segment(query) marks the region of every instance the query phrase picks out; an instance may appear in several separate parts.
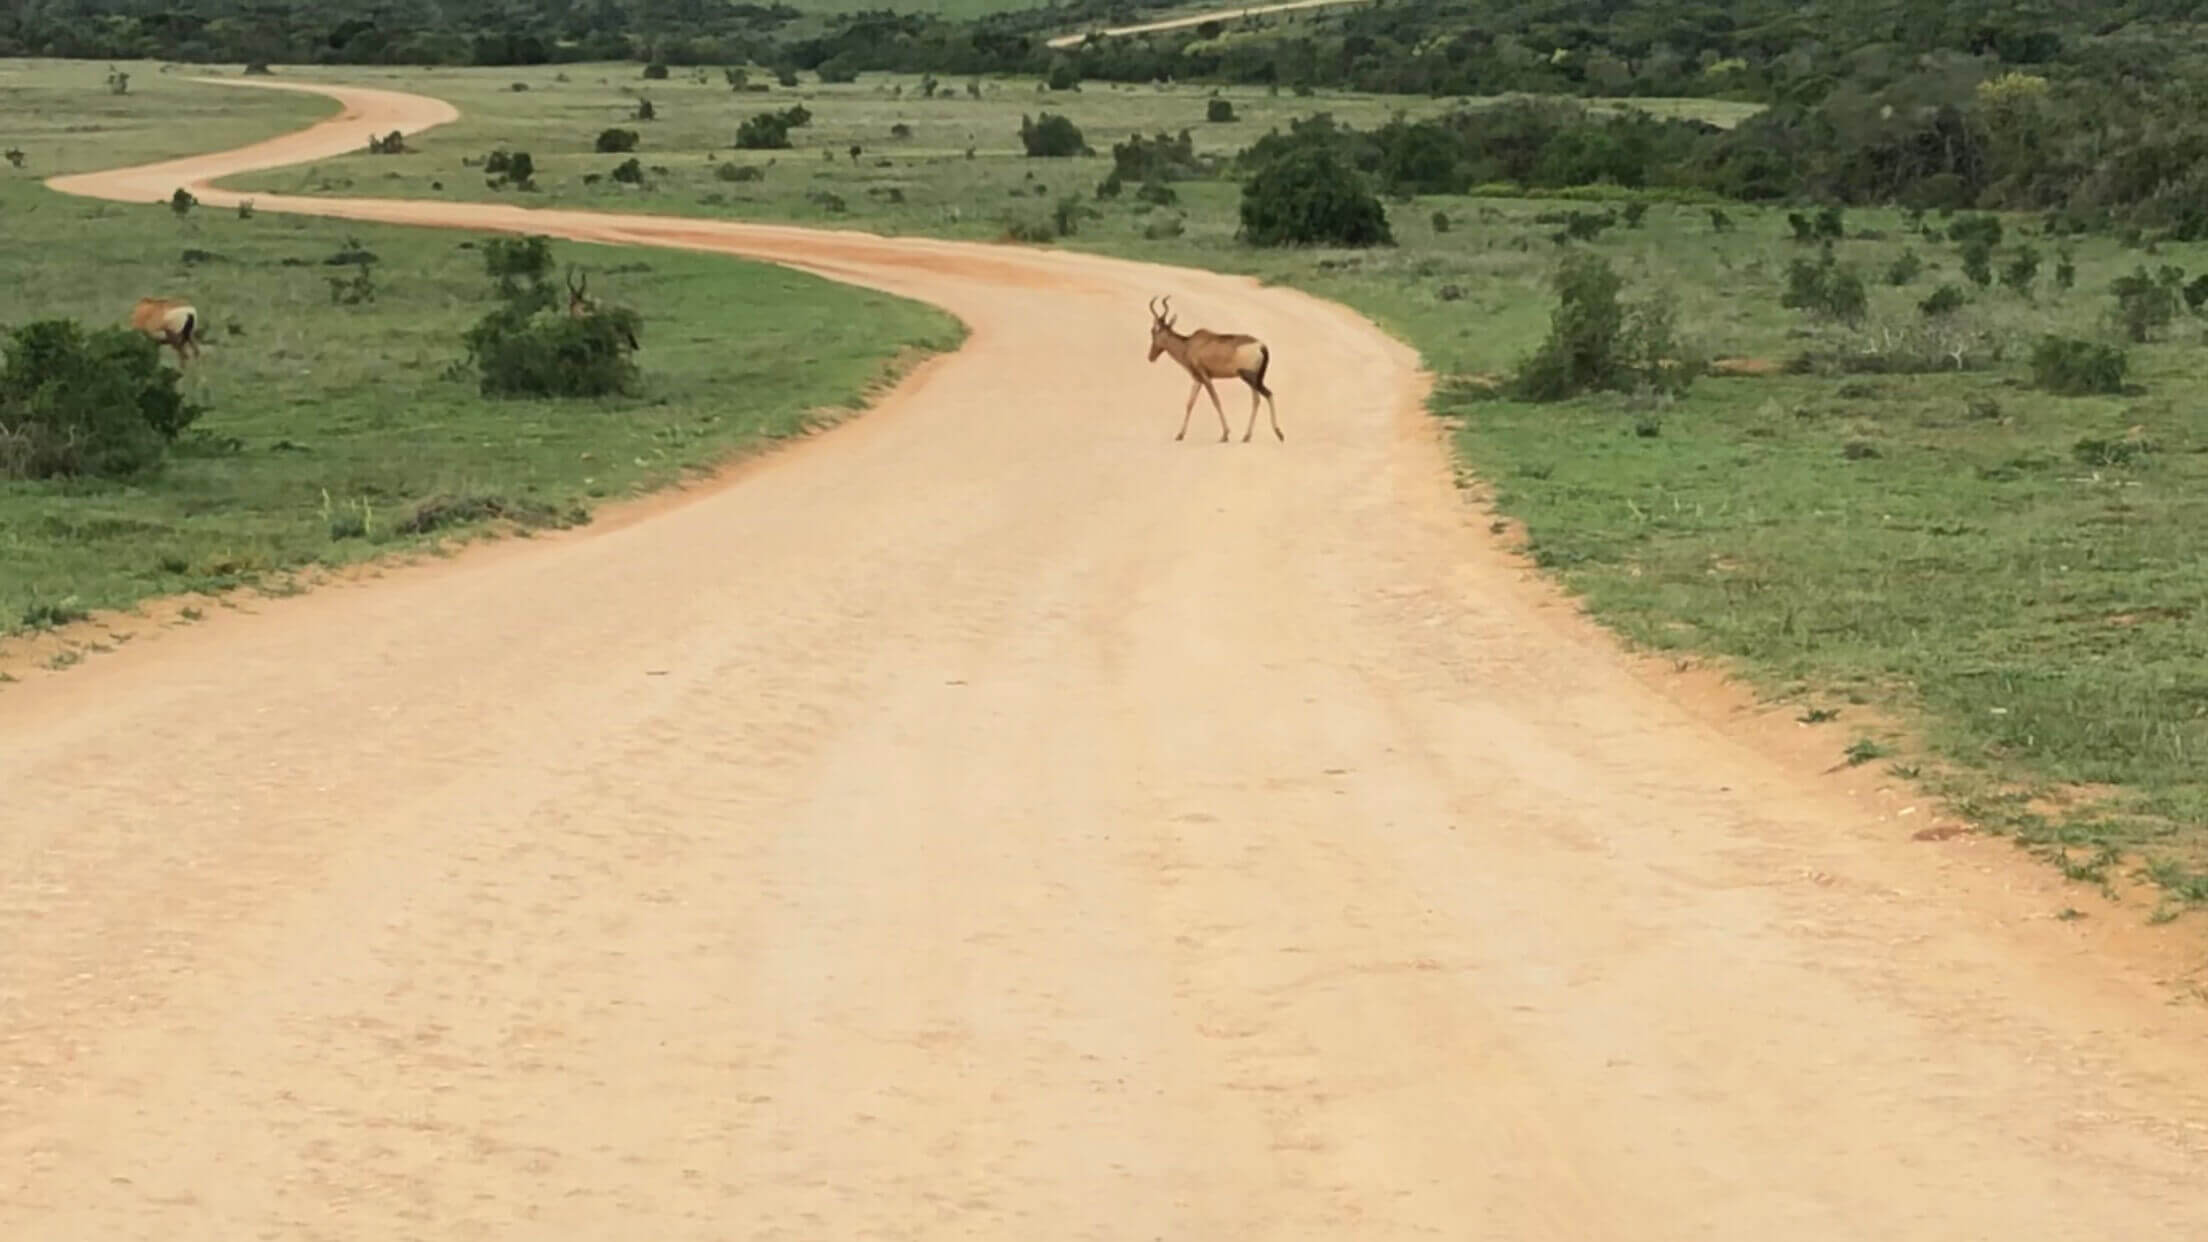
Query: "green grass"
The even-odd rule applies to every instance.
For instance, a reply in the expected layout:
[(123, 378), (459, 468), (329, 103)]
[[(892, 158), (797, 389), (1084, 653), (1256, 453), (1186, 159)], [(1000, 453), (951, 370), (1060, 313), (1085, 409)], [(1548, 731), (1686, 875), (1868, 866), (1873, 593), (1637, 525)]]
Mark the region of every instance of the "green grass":
[[(1209, 88), (1086, 84), (1077, 92), (1037, 92), (1033, 80), (982, 78), (977, 100), (964, 79), (942, 78), (935, 98), (923, 98), (919, 76), (868, 74), (852, 85), (822, 86), (808, 75), (798, 88), (734, 93), (718, 73), (678, 71), (667, 81), (646, 82), (635, 64), (596, 64), (518, 69), (314, 69), (299, 77), (412, 90), (452, 101), (462, 119), (411, 140), (408, 154), (354, 156), (232, 178), (223, 184), (239, 190), (493, 201), (861, 227), (877, 232), (987, 239), (1002, 237), (1007, 213), (1036, 214), (1062, 193), (1088, 195), (1109, 169), (1108, 159), (1026, 159), (1018, 137), (1022, 116), (1049, 110), (1071, 116), (1100, 154), (1132, 134), (1189, 129), (1198, 154), (1231, 156), (1268, 131), (1321, 108), (1350, 124), (1375, 127), (1399, 110), (1414, 116), (1438, 114), (1458, 101), (1322, 92), (1306, 98), (1254, 88), (1219, 90), (1238, 113), (1233, 123), (1204, 120)], [(783, 151), (739, 151), (732, 147), (737, 126), (752, 114), (801, 104), (815, 115)], [(476, 163), (498, 148), (530, 152), (537, 170), (533, 195), (490, 186)], [(623, 186), (608, 175), (629, 156), (596, 154), (594, 140), (611, 126), (638, 130), (646, 186)], [(1711, 101), (1645, 100), (1636, 105), (1730, 124), (1757, 110), (1753, 106)], [(719, 180), (722, 165), (767, 165), (763, 181)], [(656, 120), (633, 120), (639, 98), (653, 102)]]
[[(186, 375), (186, 391), (209, 407), (157, 477), (133, 483), (0, 481), (0, 633), (49, 626), (156, 595), (276, 582), (282, 570), (341, 564), (443, 537), (480, 533), (501, 518), (524, 526), (575, 522), (596, 501), (651, 489), (848, 408), (916, 352), (952, 347), (963, 331), (941, 311), (772, 266), (718, 259), (559, 244), (555, 252), (592, 269), (592, 293), (637, 307), (645, 316), (642, 391), (633, 398), (589, 402), (491, 401), (478, 396), (473, 375), (453, 373), (464, 355), (459, 335), (491, 305), (472, 237), (202, 209), (179, 221), (164, 207), (104, 204), (56, 195), (36, 183), (40, 168), (0, 174), (0, 325), (53, 316), (119, 324), (138, 295), (165, 290), (191, 296), (207, 318), (205, 352)], [(178, 100), (134, 89), (130, 96), (84, 95), (104, 115), (99, 136), (71, 139), (68, 163), (79, 168), (173, 155), (200, 144), (199, 130), (151, 124)], [(326, 111), (198, 87), (177, 95), (233, 105), (211, 147), (275, 133)], [(375, 254), (376, 301), (355, 307), (332, 303), (326, 259), (356, 242)], [(69, 132), (69, 98), (22, 87), (9, 99), (57, 134)]]
[[(507, 71), (374, 71), (334, 75), (453, 98), (467, 118), (417, 140), (419, 152), (261, 174), (246, 184), (274, 189), (496, 198), (465, 160), (500, 145), (530, 149), (541, 169), (534, 203), (748, 217), (980, 239), (1003, 237), (1008, 216), (1041, 217), (1061, 195), (1079, 194), (1100, 212), (1060, 246), (1249, 273), (1347, 303), (1418, 347), (1443, 380), (1433, 404), (1496, 507), (1525, 523), (1531, 555), (1627, 640), (1645, 649), (1726, 658), (1772, 696), (1801, 701), (1805, 720), (1845, 702), (1906, 724), (1913, 739), (1869, 735), (1853, 709), (1831, 734), (1832, 759), (1926, 782), (1982, 825), (2010, 832), (2068, 865), (2105, 870), (2118, 849), (2181, 902), (2208, 898), (2208, 650), (2197, 637), (2208, 608), (2208, 566), (2195, 537), (2208, 523), (2208, 375), (2202, 319), (2184, 314), (2166, 339), (2132, 349), (2130, 395), (2062, 399), (2029, 388), (2029, 348), (2045, 332), (2107, 340), (2108, 283), (2141, 262), (2208, 271), (2208, 245), (2165, 246), (2151, 255), (2103, 237), (2077, 240), (2077, 288), (2054, 289), (2054, 240), (2023, 235), (2012, 217), (1996, 267), (2025, 239), (2044, 254), (2035, 298), (1975, 289), (1960, 319), (1981, 335), (1964, 372), (1706, 378), (1675, 405), (1608, 395), (1541, 407), (1493, 398), (1463, 379), (1507, 372), (1542, 339), (1553, 302), (1546, 283), (1558, 251), (1540, 214), (1589, 205), (1501, 197), (1391, 202), (1393, 250), (1258, 252), (1234, 244), (1236, 186), (1180, 182), (1174, 208), (1092, 199), (1108, 159), (1028, 160), (1016, 153), (1019, 114), (1045, 107), (1073, 116), (1099, 151), (1129, 132), (1190, 129), (1201, 152), (1228, 154), (1287, 119), (1323, 108), (1359, 125), (1452, 102), (1227, 91), (1242, 119), (1222, 126), (1202, 121), (1205, 91), (1107, 88), (1038, 96), (1030, 82), (991, 83), (982, 98), (914, 99), (913, 79), (863, 78), (856, 86), (732, 95), (719, 80), (651, 85), (662, 119), (642, 125), (644, 164), (665, 168), (640, 190), (581, 180), (618, 162), (588, 151), (598, 129), (622, 123), (642, 83), (630, 66)], [(1790, 240), (1784, 211), (1729, 207), (1737, 232), (1714, 234), (1703, 207), (1654, 201), (1640, 229), (1612, 228), (1592, 244), (1626, 276), (1628, 297), (1670, 290), (1685, 330), (1709, 353), (1776, 360), (1848, 346), (1923, 321), (1915, 305), (1943, 281), (1965, 284), (1954, 245), (1912, 234), (1899, 212), (1852, 211), (1837, 255), (1870, 280), (1871, 322), (1861, 330), (1820, 323), (1779, 305), (1788, 261), (1816, 253)], [(769, 158), (726, 149), (741, 116), (800, 100), (816, 115), (760, 182), (718, 181), (716, 164)], [(1882, 277), (1906, 248), (1928, 268), (1902, 289)], [(1185, 222), (1181, 236), (1150, 242), (1144, 229), (1167, 214)], [(1745, 110), (1717, 103), (1702, 114), (1733, 121)]]
[(0, 165), (0, 181), (9, 182), (121, 166), (243, 145), (310, 124), (337, 112), (334, 101), (287, 93), (216, 90), (186, 80), (199, 70), (185, 66), (165, 74), (154, 62), (120, 62), (117, 66), (130, 75), (128, 94), (112, 95), (104, 85), (109, 62), (0, 59), (0, 148), (21, 148), (27, 157), (21, 170)]

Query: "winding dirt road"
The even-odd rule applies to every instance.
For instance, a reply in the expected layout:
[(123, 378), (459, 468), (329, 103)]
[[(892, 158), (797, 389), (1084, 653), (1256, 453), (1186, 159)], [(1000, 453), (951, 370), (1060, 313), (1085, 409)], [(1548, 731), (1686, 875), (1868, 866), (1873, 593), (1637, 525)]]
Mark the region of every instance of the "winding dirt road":
[[(2058, 923), (2067, 894), (1999, 842), (1915, 841), (1895, 805), (1822, 781), (1639, 672), (1471, 527), (1425, 419), (1413, 354), (1346, 310), (1254, 282), (1060, 253), (650, 217), (256, 194), (260, 209), (751, 254), (945, 305), (974, 335), (867, 417), (648, 515), (222, 615), (0, 695), (0, 1238), (25, 1241), (864, 1239), (2025, 1240), (2208, 1237), (2208, 1043), (2199, 1006), (2172, 1003), (2156, 958), (2114, 954), (2139, 911)], [(1145, 298), (1169, 290), (1188, 321), (1256, 330), (1272, 342), (1287, 443), (1171, 442), (1182, 384), (1142, 362)], [(228, 173), (326, 156), (455, 115), (423, 98), (345, 88), (340, 120), (243, 151), (61, 181), (66, 191), (141, 202)]]

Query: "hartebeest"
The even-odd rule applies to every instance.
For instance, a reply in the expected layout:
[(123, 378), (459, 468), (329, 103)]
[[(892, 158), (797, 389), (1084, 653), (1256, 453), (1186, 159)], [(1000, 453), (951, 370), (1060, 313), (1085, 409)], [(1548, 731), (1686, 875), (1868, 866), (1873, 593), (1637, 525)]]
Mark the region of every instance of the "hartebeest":
[(1264, 403), (1277, 438), (1284, 441), (1272, 395), (1264, 380), (1269, 364), (1270, 348), (1254, 337), (1246, 334), (1222, 334), (1200, 329), (1184, 334), (1174, 331), (1169, 295), (1161, 303), (1155, 298), (1149, 307), (1153, 318), (1148, 361), (1153, 362), (1162, 354), (1168, 354), (1191, 375), (1193, 382), (1184, 411), (1184, 419), (1175, 440), (1183, 440), (1198, 392), (1208, 393), (1221, 422), (1221, 443), (1228, 440), (1231, 432), (1212, 380), (1240, 377), (1252, 390), (1252, 406), (1243, 441), (1250, 441), (1261, 398)]
[(130, 318), (131, 328), (176, 351), (180, 370), (186, 365), (187, 355), (196, 357), (199, 352), (198, 333), (199, 318), (195, 307), (187, 301), (147, 297), (139, 300), (134, 307)]
[[(568, 312), (571, 318), (582, 319), (594, 313), (599, 309), (597, 300), (586, 296), (587, 273), (583, 274), (580, 283), (577, 282), (575, 269), (570, 267), (565, 277), (569, 294)], [(634, 335), (625, 328), (623, 334), (632, 351), (641, 348)]]

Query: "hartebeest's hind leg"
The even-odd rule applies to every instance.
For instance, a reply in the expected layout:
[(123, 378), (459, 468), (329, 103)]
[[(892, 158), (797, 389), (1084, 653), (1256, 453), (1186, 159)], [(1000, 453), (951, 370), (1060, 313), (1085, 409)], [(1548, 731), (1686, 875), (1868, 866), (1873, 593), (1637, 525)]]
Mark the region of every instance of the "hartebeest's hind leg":
[(1264, 375), (1269, 366), (1269, 349), (1261, 353), (1259, 365), (1255, 371), (1243, 371), (1239, 375), (1252, 390), (1252, 408), (1243, 441), (1248, 443), (1253, 432), (1260, 399), (1265, 403), (1276, 438), (1284, 442), (1285, 438), (1277, 419), (1277, 407), (1274, 403), (1273, 395), (1264, 383)]

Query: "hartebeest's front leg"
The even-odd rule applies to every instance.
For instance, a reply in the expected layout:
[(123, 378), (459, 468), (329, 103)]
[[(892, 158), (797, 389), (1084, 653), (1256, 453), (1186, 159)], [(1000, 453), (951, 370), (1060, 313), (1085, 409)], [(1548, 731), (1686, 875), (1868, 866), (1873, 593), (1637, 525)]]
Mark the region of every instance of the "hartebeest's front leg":
[(1214, 386), (1208, 377), (1200, 377), (1198, 381), (1203, 391), (1207, 393), (1220, 423), (1221, 430), (1220, 443), (1227, 443), (1230, 438), (1230, 426), (1224, 414), (1221, 402)]
[(1184, 420), (1175, 438), (1177, 442), (1184, 438), (1193, 409), (1194, 402), (1202, 387), (1200, 380), (1193, 383), (1184, 407)]

